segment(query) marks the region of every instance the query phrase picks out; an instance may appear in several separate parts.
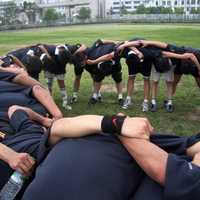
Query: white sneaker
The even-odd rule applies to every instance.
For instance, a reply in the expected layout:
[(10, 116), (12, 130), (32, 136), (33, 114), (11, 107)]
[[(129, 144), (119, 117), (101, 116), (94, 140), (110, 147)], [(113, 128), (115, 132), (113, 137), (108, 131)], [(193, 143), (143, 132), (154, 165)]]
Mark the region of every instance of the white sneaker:
[(62, 104), (62, 107), (67, 110), (72, 110), (72, 107), (69, 105), (67, 100), (64, 100)]
[(149, 106), (148, 102), (145, 102), (145, 100), (142, 104), (142, 111), (144, 112), (148, 112), (149, 110)]
[(132, 104), (131, 99), (125, 99), (124, 103), (122, 107), (124, 109), (128, 109)]

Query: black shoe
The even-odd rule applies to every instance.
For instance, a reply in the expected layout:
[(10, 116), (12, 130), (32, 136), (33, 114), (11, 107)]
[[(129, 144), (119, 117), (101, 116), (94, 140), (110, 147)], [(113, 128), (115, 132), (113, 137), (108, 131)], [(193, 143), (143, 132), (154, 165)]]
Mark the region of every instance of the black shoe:
[(123, 106), (124, 102), (124, 99), (123, 98), (119, 98), (118, 100), (118, 104), (121, 106)]
[(93, 104), (93, 105), (97, 103), (98, 101), (99, 100), (93, 97), (91, 97), (89, 101), (89, 104)]
[(172, 113), (174, 110), (174, 106), (171, 104), (166, 104), (165, 107), (166, 112)]
[(98, 102), (101, 103), (102, 101), (102, 96), (98, 96)]
[(156, 112), (157, 110), (157, 105), (156, 104), (152, 104), (151, 102), (151, 106), (150, 111), (152, 112)]

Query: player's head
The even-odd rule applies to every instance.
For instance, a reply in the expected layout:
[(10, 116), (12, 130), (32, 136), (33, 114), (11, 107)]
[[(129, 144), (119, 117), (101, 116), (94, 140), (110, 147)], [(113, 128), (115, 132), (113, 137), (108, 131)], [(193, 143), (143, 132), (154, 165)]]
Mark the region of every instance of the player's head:
[(58, 60), (58, 62), (64, 65), (66, 65), (70, 60), (72, 56), (70, 51), (69, 50), (64, 48), (65, 47), (60, 47), (59, 50), (59, 52), (57, 56)]
[(22, 60), (22, 62), (26, 67), (27, 71), (30, 73), (40, 73), (42, 69), (42, 63), (39, 57), (35, 56), (27, 55), (26, 54)]
[(80, 52), (76, 53), (74, 56), (73, 54), (72, 61), (72, 62), (75, 66), (80, 67), (84, 67), (86, 65), (87, 57), (85, 53), (83, 52)]

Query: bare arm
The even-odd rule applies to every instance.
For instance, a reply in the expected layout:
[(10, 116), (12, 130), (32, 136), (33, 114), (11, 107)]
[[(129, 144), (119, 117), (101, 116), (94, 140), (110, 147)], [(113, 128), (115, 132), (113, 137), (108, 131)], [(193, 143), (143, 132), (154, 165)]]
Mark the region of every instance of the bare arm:
[(12, 57), (13, 60), (15, 64), (16, 64), (20, 67), (26, 69), (26, 68), (22, 62), (16, 57), (14, 55), (10, 55), (8, 56)]
[(0, 144), (0, 159), (7, 163), (13, 170), (16, 170), (23, 174), (27, 176), (29, 176), (32, 169), (35, 163), (35, 161), (26, 153), (18, 153), (13, 150), (5, 145), (1, 143)]
[[(54, 144), (58, 141), (63, 138), (72, 137), (80, 137), (93, 134), (100, 133), (102, 132), (101, 127), (103, 116), (93, 115), (82, 115), (84, 116), (80, 116), (71, 118), (63, 118), (56, 121), (53, 124), (51, 131), (50, 144)], [(150, 134), (153, 130), (153, 128), (149, 122), (146, 118), (133, 118), (127, 117), (124, 121), (123, 126), (122, 124), (121, 134), (124, 136), (128, 137), (132, 137), (146, 139), (148, 140)]]
[(156, 41), (141, 40), (140, 39), (141, 44), (145, 47), (148, 46), (152, 46), (164, 49), (166, 49), (168, 44), (164, 42)]
[(114, 52), (107, 54), (98, 58), (94, 60), (92, 60), (88, 59), (87, 62), (88, 65), (93, 65), (98, 64), (98, 63), (112, 60), (114, 57)]
[(198, 60), (194, 54), (192, 53), (177, 54), (175, 53), (164, 51), (162, 52), (163, 56), (164, 56), (168, 58), (172, 58), (186, 60), (191, 60), (197, 67), (199, 71), (200, 69), (200, 62), (199, 64)]
[(125, 48), (132, 47), (136, 47), (140, 46), (141, 42), (139, 41), (126, 41), (126, 42), (118, 47), (118, 50), (123, 50)]
[(45, 117), (44, 117), (41, 115), (33, 111), (32, 109), (25, 107), (15, 105), (11, 106), (8, 110), (8, 115), (10, 119), (11, 117), (16, 110), (24, 110), (28, 115), (30, 119), (37, 122), (46, 127), (50, 127), (53, 121), (51, 121), (53, 120)]
[(82, 52), (86, 50), (87, 49), (86, 45), (82, 44), (79, 48), (80, 49), (77, 49), (74, 53), (74, 55), (80, 52)]
[(38, 47), (40, 48), (42, 52), (46, 54), (49, 59), (51, 59), (51, 57), (47, 50), (44, 46), (45, 45), (39, 45)]
[(167, 165), (168, 153), (163, 150), (162, 149), (146, 140), (133, 139), (129, 139), (124, 137), (120, 137), (120, 139), (122, 143), (126, 148), (139, 165), (145, 172), (147, 175), (160, 184), (163, 185), (165, 184), (166, 168)]

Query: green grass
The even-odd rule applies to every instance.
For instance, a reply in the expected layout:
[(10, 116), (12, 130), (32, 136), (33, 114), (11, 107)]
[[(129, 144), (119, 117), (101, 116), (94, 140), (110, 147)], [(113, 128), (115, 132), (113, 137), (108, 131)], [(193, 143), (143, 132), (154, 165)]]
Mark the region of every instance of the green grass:
[[(175, 24), (153, 25), (111, 24), (107, 24), (105, 25), (68, 26), (67, 27), (34, 29), (19, 31), (12, 31), (0, 32), (0, 54), (2, 55), (11, 50), (14, 49), (31, 44), (40, 43), (84, 43), (89, 45), (98, 38), (101, 38), (117, 40), (127, 40), (134, 37), (143, 37), (145, 38), (159, 40), (171, 43), (196, 47), (200, 47), (200, 28), (199, 24)], [(143, 90), (142, 77), (139, 75), (137, 79), (135, 92), (134, 95), (134, 103), (133, 107), (125, 112), (127, 115), (136, 116), (148, 117), (157, 131), (172, 132), (181, 135), (189, 135), (199, 131), (200, 115), (200, 108), (199, 104), (200, 100), (200, 94), (199, 89), (191, 76), (183, 76), (174, 98), (175, 112), (170, 114), (165, 112), (162, 108), (162, 103), (165, 98), (165, 85), (163, 81), (160, 82), (158, 99), (159, 105), (159, 110), (155, 113), (141, 113), (141, 105), (143, 98)], [(92, 82), (90, 76), (85, 72), (81, 84), (79, 98), (80, 96), (79, 102), (73, 106), (73, 110), (69, 112), (64, 111), (66, 116), (73, 116), (81, 114), (110, 114), (124, 111), (117, 104), (116, 99), (116, 95), (113, 89), (113, 81), (109, 78), (105, 78), (104, 83), (107, 89), (102, 92), (104, 103), (92, 107), (87, 105), (90, 94), (91, 96)], [(70, 95), (72, 91), (72, 85), (74, 76), (73, 71), (73, 66), (68, 66), (68, 71), (66, 78), (67, 88)], [(59, 106), (61, 105), (60, 95), (56, 83), (54, 86), (54, 97)], [(127, 74), (127, 69), (125, 64), (123, 64), (123, 79), (124, 87), (126, 86)]]

